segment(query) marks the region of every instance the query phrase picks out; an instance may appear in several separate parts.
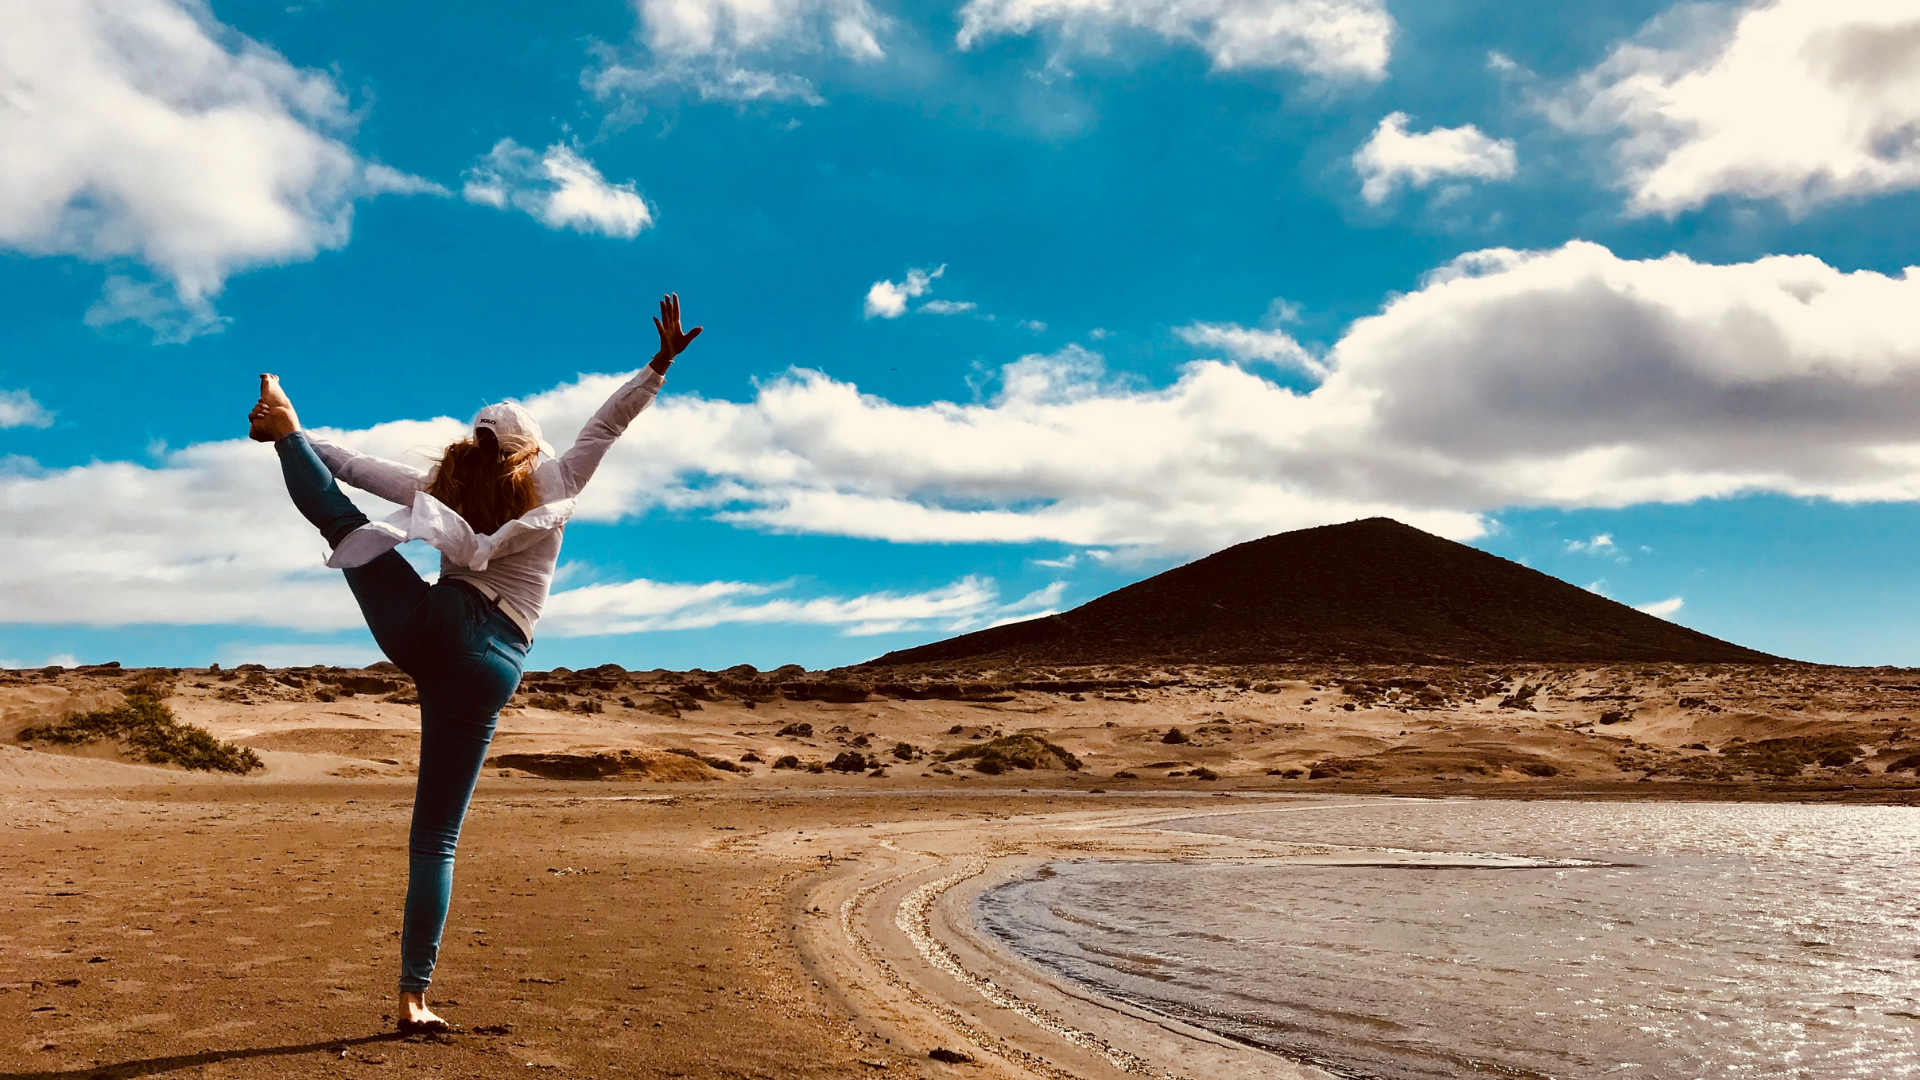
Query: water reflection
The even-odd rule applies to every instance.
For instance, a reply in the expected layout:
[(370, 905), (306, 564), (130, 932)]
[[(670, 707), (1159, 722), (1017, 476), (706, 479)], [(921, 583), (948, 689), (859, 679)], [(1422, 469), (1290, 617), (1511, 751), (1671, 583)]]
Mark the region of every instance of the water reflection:
[(1189, 831), (1355, 846), (1438, 851), (1491, 851), (1594, 861), (1606, 865), (1518, 870), (1229, 866), (1065, 862), (981, 897), (981, 924), (1026, 955), (1068, 976), (1237, 1037), (1287, 1050), (1355, 1076), (1920, 1077), (1920, 917), (1920, 810), (1895, 807), (1393, 801), (1304, 812), (1222, 815), (1178, 822)]

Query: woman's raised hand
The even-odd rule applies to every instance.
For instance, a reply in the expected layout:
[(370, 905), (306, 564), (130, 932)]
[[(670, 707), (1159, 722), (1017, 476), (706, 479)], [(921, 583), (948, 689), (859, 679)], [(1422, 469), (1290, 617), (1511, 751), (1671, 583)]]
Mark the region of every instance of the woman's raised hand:
[(654, 366), (663, 373), (666, 366), (701, 334), (703, 327), (695, 327), (689, 332), (682, 332), (680, 302), (677, 294), (669, 293), (660, 301), (660, 314), (653, 319), (660, 338), (660, 351), (655, 355)]

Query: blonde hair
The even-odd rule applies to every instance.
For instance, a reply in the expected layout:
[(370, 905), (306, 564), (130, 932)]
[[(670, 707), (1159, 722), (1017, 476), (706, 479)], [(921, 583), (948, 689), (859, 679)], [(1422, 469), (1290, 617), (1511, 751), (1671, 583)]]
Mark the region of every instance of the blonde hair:
[(541, 504), (532, 479), (540, 448), (534, 440), (515, 435), (499, 436), (492, 428), (481, 427), (474, 435), (445, 447), (437, 474), (426, 492), (460, 514), (477, 533), (489, 534)]

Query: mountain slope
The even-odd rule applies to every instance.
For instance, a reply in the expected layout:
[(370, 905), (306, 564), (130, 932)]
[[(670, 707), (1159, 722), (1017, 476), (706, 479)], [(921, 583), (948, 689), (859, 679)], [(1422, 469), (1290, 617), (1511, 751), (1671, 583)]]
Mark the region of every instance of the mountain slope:
[(863, 667), (991, 659), (1010, 663), (1265, 663), (1312, 659), (1376, 663), (1552, 661), (1577, 662), (1763, 662), (1779, 659), (1661, 620), (1524, 566), (1384, 517), (1275, 535), (1250, 541), (1107, 594), (1071, 611), (886, 654)]

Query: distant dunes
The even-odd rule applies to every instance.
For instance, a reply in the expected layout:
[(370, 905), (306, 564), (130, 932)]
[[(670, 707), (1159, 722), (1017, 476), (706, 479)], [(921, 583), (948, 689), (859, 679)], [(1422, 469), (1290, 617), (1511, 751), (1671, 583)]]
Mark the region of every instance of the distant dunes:
[(1362, 663), (1589, 662), (1768, 662), (1780, 659), (1664, 621), (1524, 566), (1384, 517), (1269, 536), (1238, 545), (1108, 594), (1070, 611), (885, 654), (862, 668), (965, 661), (1000, 665), (1190, 663), (1249, 664), (1312, 660)]

